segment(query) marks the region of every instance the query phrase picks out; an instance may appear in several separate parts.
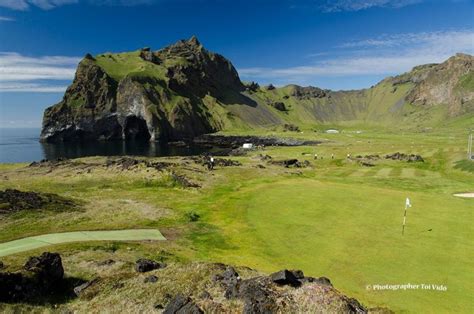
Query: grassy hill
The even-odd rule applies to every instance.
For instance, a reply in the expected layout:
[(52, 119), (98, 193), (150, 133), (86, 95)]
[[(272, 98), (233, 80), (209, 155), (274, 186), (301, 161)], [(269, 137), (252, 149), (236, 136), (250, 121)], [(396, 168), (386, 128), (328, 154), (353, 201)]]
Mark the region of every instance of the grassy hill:
[(242, 83), (233, 65), (221, 55), (208, 51), (194, 37), (156, 51), (145, 48), (133, 52), (100, 54), (95, 57), (88, 55), (80, 62), (73, 84), (69, 87), (60, 103), (47, 109), (44, 116), (42, 138), (46, 141), (68, 140), (133, 138), (138, 137), (154, 140), (179, 140), (217, 131), (235, 131), (263, 129), (281, 129), (284, 124), (291, 124), (305, 130), (324, 125), (361, 125), (395, 129), (422, 130), (426, 128), (439, 127), (467, 116), (471, 118), (474, 111), (474, 57), (460, 53), (442, 63), (417, 66), (411, 71), (395, 77), (389, 77), (369, 89), (346, 91), (334, 91), (291, 85), (276, 88), (272, 86), (261, 87), (255, 83)]

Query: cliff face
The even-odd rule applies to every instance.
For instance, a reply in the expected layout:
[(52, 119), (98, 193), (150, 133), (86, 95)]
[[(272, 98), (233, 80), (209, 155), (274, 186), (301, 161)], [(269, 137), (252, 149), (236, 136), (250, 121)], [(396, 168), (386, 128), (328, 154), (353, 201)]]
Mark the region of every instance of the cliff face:
[(207, 96), (217, 101), (233, 94), (239, 94), (244, 88), (235, 69), (230, 62), (220, 55), (209, 52), (194, 37), (187, 41), (181, 41), (171, 46), (155, 52), (145, 48), (137, 52), (120, 55), (107, 54), (94, 57), (87, 55), (79, 64), (73, 83), (67, 90), (61, 102), (47, 109), (44, 114), (41, 137), (43, 141), (58, 141), (100, 139), (108, 140), (115, 139), (172, 140), (187, 138), (206, 133), (214, 132), (220, 128), (220, 120), (214, 118), (204, 100)]
[(431, 67), (425, 71), (426, 73), (424, 79), (419, 82), (410, 92), (407, 97), (407, 101), (416, 105), (429, 106), (441, 105), (442, 104), (446, 105), (450, 116), (455, 116), (474, 111), (474, 57), (464, 54), (458, 54), (450, 58), (444, 63)]
[(396, 127), (402, 124), (415, 127), (429, 126), (442, 123), (448, 118), (474, 114), (474, 56), (459, 54), (440, 64), (431, 64), (416, 67), (411, 71), (395, 77), (391, 77), (368, 89), (352, 91), (334, 91), (291, 85), (278, 88), (271, 86), (264, 88), (255, 83), (243, 84), (232, 64), (222, 56), (206, 50), (196, 38), (192, 37), (157, 51), (144, 48), (138, 51), (116, 54), (106, 53), (94, 57), (88, 55), (79, 63), (74, 80), (67, 90), (61, 102), (47, 109), (44, 114), (41, 141), (134, 139), (167, 141), (187, 139), (203, 134), (225, 129), (246, 129), (281, 126), (287, 123), (310, 126), (320, 123), (360, 122)]

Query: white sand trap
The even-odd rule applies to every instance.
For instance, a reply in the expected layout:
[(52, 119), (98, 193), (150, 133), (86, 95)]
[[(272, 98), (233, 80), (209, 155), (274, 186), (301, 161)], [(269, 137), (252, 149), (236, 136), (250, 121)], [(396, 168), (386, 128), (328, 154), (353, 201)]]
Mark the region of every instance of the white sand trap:
[(461, 193), (453, 194), (454, 196), (466, 198), (474, 198), (474, 192), (469, 192), (471, 193)]

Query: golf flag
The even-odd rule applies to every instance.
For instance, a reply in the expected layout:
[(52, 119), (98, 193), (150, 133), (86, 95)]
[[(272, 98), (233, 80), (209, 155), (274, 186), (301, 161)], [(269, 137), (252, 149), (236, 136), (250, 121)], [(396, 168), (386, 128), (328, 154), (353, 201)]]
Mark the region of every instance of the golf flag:
[(407, 208), (408, 208), (412, 206), (409, 198), (407, 197), (406, 199), (404, 215), (403, 219), (402, 232), (402, 236), (404, 233), (404, 231), (406, 223)]

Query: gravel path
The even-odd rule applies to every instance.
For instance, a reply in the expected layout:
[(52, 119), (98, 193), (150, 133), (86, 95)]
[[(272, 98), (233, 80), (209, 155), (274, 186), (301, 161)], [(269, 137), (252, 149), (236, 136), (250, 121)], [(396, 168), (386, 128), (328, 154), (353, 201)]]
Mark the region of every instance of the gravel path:
[(48, 234), (30, 237), (2, 243), (0, 243), (0, 257), (39, 248), (62, 243), (92, 241), (132, 241), (155, 240), (166, 240), (162, 234), (156, 229), (131, 229), (129, 230), (90, 231), (83, 231), (60, 233)]

